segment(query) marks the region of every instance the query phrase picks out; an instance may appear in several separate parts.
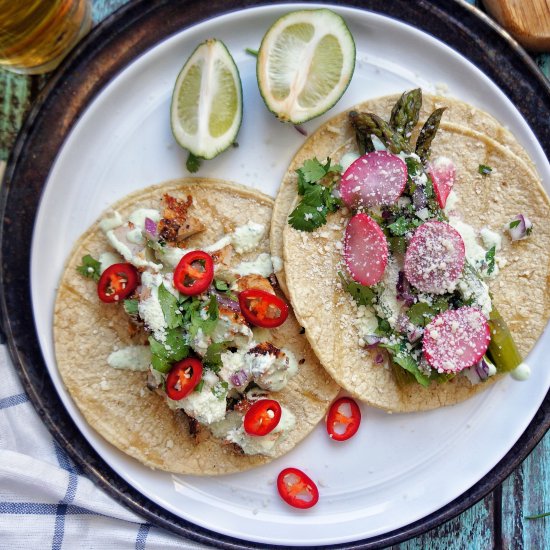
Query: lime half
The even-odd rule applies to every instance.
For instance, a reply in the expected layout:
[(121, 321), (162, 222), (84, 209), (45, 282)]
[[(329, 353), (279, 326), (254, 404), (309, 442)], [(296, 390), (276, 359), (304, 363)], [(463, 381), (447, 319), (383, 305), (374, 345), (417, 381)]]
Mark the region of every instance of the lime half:
[(171, 125), (174, 136), (178, 143), (196, 157), (211, 159), (226, 149), (234, 142), (242, 121), (242, 88), (238, 70), (232, 57), (223, 42), (215, 39), (209, 39), (198, 46), (184, 65), (176, 81), (173, 93), (171, 107)]
[(355, 44), (352, 36), (343, 19), (335, 13), (326, 9), (293, 11), (277, 20), (267, 32), (263, 39), (258, 53), (257, 66), (257, 76), (260, 92), (267, 106), (281, 121), (299, 124), (324, 113), (338, 101), (345, 91), (352, 77), (355, 65)]

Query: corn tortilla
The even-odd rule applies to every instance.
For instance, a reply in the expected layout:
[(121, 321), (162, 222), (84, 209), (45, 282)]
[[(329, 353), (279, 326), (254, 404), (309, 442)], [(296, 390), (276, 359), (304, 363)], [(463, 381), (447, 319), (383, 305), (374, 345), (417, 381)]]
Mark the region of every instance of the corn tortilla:
[[(77, 274), (76, 269), (84, 255), (89, 254), (96, 258), (103, 252), (111, 249), (103, 232), (99, 228), (99, 220), (76, 242), (61, 279), (55, 305), (54, 322), (55, 351), (58, 369), (71, 396), (89, 424), (111, 444), (149, 467), (182, 474), (213, 475), (238, 472), (272, 461), (271, 457), (239, 455), (207, 433), (197, 445), (189, 434), (188, 420), (183, 413), (170, 410), (162, 397), (146, 389), (147, 373), (113, 369), (107, 363), (107, 357), (114, 349), (147, 341), (143, 331), (132, 337), (128, 330), (128, 318), (122, 307), (103, 303), (97, 298), (96, 283)], [(207, 225), (207, 230), (190, 238), (186, 246), (196, 248), (215, 242), (226, 232), (251, 220), (269, 225), (274, 200), (257, 191), (223, 181), (194, 178), (167, 182), (129, 195), (113, 206), (124, 218), (137, 208), (159, 207), (161, 197), (166, 193), (178, 197), (192, 196), (196, 215)], [(297, 374), (281, 392), (271, 392), (272, 396), (296, 415), (296, 426), (279, 448), (279, 456), (289, 451), (312, 430), (323, 416), (339, 389), (320, 365), (291, 313), (285, 324), (273, 331), (271, 340), (275, 346), (289, 348), (302, 363)], [(242, 256), (244, 261), (270, 250), (267, 235), (256, 251)]]
[[(336, 121), (329, 122), (313, 136), (297, 154), (286, 176), (277, 201), (271, 232), (275, 255), (282, 245), (287, 290), (297, 316), (322, 364), (337, 382), (356, 397), (376, 407), (395, 412), (411, 412), (430, 409), (459, 402), (486, 388), (499, 377), (492, 377), (489, 382), (473, 385), (462, 375), (443, 385), (431, 384), (427, 390), (415, 383), (399, 387), (388, 364), (376, 365), (373, 353), (359, 346), (357, 330), (353, 324), (356, 314), (356, 306), (351, 296), (339, 287), (337, 271), (343, 268), (341, 251), (334, 246), (341, 241), (350, 215), (338, 212), (330, 216), (326, 225), (310, 233), (294, 230), (287, 222), (288, 214), (297, 203), (295, 170), (307, 158), (332, 156), (336, 162), (348, 148), (354, 149), (353, 139), (345, 121), (345, 115), (340, 115)], [(527, 355), (543, 331), (550, 314), (550, 223), (550, 201), (534, 171), (532, 163), (521, 159), (525, 155), (496, 140), (500, 136), (508, 136), (507, 130), (494, 128), (490, 138), (478, 131), (452, 123), (442, 124), (432, 145), (432, 156), (447, 156), (453, 160), (458, 170), (454, 188), (459, 198), (457, 207), (464, 221), (477, 228), (487, 226), (499, 233), (519, 212), (528, 216), (535, 227), (527, 239), (514, 242), (504, 235), (499, 256), (507, 259), (497, 278), (489, 282), (494, 302), (508, 324), (523, 357)], [(388, 116), (391, 106), (397, 97), (379, 100), (386, 107), (381, 116)], [(480, 164), (491, 166), (493, 170), (489, 177), (478, 173)], [(373, 106), (376, 102), (368, 102), (368, 109), (380, 114)], [(455, 103), (445, 99), (452, 112)]]

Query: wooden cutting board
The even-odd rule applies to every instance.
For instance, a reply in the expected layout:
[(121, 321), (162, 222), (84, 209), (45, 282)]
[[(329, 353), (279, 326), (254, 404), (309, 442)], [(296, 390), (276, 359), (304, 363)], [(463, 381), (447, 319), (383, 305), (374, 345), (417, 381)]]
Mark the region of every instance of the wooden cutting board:
[(550, 0), (483, 0), (486, 9), (513, 37), (527, 49), (538, 51), (550, 51)]

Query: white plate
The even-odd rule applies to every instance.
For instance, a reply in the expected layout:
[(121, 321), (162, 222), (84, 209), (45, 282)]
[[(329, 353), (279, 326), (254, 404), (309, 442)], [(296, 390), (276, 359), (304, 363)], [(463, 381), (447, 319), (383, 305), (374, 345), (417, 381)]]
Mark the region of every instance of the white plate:
[[(52, 315), (56, 287), (65, 261), (75, 241), (109, 204), (133, 190), (164, 180), (188, 175), (185, 169), (186, 153), (175, 144), (169, 127), (169, 105), (173, 83), (186, 58), (198, 43), (212, 36), (222, 39), (232, 52), (241, 74), (244, 93), (244, 119), (237, 147), (204, 164), (199, 175), (232, 179), (274, 195), (291, 156), (305, 139), (294, 128), (278, 123), (265, 107), (257, 90), (254, 58), (244, 52), (247, 47), (256, 48), (271, 22), (297, 5), (255, 8), (216, 18), (181, 32), (144, 54), (116, 77), (89, 106), (62, 148), (47, 183), (36, 222), (32, 252), (32, 289), (35, 320), (47, 365), (62, 400), (84, 435), (110, 466), (140, 492), (173, 513), (208, 529), (239, 538), (272, 544), (311, 545), (347, 542), (383, 534), (425, 517), (459, 496), (483, 477), (505, 455), (530, 422), (550, 386), (550, 370), (543, 367), (542, 358), (550, 353), (550, 339), (547, 332), (528, 359), (534, 373), (525, 384), (506, 379), (486, 392), (460, 405), (430, 412), (406, 415), (388, 415), (364, 406), (364, 421), (358, 436), (340, 445), (327, 439), (322, 425), (289, 455), (249, 473), (214, 478), (176, 476), (147, 469), (110, 446), (88, 426), (64, 389), (56, 369), (52, 338)], [(508, 99), (474, 65), (440, 42), (398, 21), (363, 11), (334, 7), (347, 21), (357, 43), (357, 66), (351, 85), (337, 106), (323, 117), (304, 125), (310, 132), (330, 116), (362, 100), (419, 86), (432, 93), (444, 86), (450, 94), (490, 112), (512, 130), (534, 160), (546, 184), (550, 181), (550, 166), (532, 133)], [(274, 481), (278, 472), (289, 464), (304, 469), (320, 486), (321, 500), (315, 508), (303, 512), (288, 508), (277, 496)]]

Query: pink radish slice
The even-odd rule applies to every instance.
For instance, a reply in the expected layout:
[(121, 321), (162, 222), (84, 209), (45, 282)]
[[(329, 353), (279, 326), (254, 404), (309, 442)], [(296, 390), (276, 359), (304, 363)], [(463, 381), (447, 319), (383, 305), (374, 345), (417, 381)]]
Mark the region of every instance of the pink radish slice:
[(440, 207), (444, 209), (448, 197), (453, 187), (456, 173), (456, 168), (452, 160), (446, 157), (438, 157), (428, 165), (428, 172), (431, 176), (437, 201)]
[(343, 201), (349, 207), (354, 208), (362, 206), (368, 207), (391, 204), (395, 203), (404, 190), (407, 180), (407, 168), (405, 162), (397, 156), (384, 151), (376, 151), (364, 155), (352, 163), (342, 176), (340, 190)]
[(408, 281), (420, 291), (440, 294), (454, 290), (454, 284), (461, 274), (464, 266), (465, 256), (465, 247), (461, 236), (453, 227), (446, 223), (437, 221), (428, 221), (417, 228), (410, 242), (405, 255), (404, 271)]
[(423, 340), (423, 353), (429, 365), (440, 372), (455, 373), (473, 365), (480, 361), (487, 349), (490, 342), (490, 329), (486, 319), (479, 309), (471, 307), (462, 307), (456, 310), (448, 310), (436, 316), (425, 328)]
[(346, 228), (344, 242), (344, 260), (353, 280), (363, 285), (370, 286), (380, 281), (383, 277), (388, 258), (388, 245), (384, 234), (376, 222), (365, 213), (359, 213), (351, 218)]

